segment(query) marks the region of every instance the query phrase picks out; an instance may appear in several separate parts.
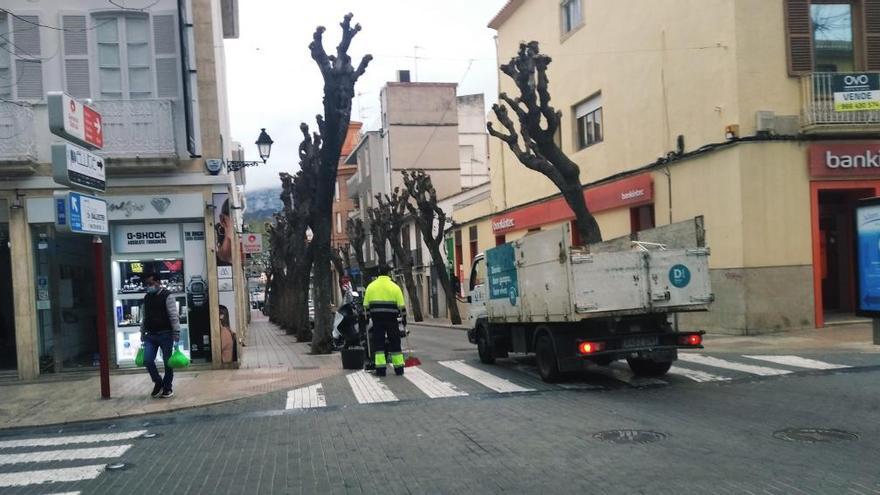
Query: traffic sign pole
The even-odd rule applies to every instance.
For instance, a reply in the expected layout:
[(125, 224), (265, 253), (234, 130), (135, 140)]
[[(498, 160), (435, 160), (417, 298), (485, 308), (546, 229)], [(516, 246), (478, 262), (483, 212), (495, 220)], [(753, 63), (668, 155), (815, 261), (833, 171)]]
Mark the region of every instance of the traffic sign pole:
[(97, 323), (97, 333), (100, 364), (100, 379), (101, 395), (102, 399), (110, 399), (109, 365), (108, 346), (108, 338), (106, 314), (106, 297), (104, 267), (103, 242), (100, 236), (93, 236), (92, 247), (95, 271), (95, 288)]

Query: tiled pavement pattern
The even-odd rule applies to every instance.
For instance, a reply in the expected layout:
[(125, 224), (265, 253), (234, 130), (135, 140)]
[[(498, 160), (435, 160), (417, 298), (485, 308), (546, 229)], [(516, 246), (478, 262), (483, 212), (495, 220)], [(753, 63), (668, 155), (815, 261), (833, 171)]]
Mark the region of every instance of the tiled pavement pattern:
[[(439, 400), (414, 400), (290, 411), (278, 414), (232, 413), (217, 405), (212, 413), (189, 411), (152, 419), (144, 428), (163, 435), (152, 440), (140, 439), (119, 459), (129, 465), (126, 470), (106, 472), (92, 479), (0, 489), (5, 494), (80, 492), (84, 494), (171, 494), (524, 493), (779, 494), (880, 493), (880, 478), (873, 460), (880, 449), (880, 428), (875, 417), (880, 399), (875, 385), (880, 374), (875, 368), (843, 371), (797, 372), (775, 377), (707, 383), (688, 380), (693, 386), (624, 387), (613, 391), (574, 391), (544, 387), (534, 392), (498, 393), (493, 391)], [(784, 427), (835, 427), (859, 434), (858, 440), (836, 443), (803, 444), (774, 439), (773, 432)], [(620, 429), (643, 429), (665, 434), (657, 443), (619, 445), (600, 441), (595, 433)], [(534, 383), (517, 369), (486, 367), (526, 388)], [(438, 378), (467, 393), (483, 385), (447, 376)], [(29, 431), (0, 437), (0, 442), (58, 434)], [(387, 376), (388, 388), (400, 397), (409, 380)], [(117, 424), (119, 431), (133, 431), (134, 419)], [(454, 370), (438, 365), (430, 374)], [(110, 431), (105, 424), (93, 426), (103, 433)], [(333, 402), (331, 390), (325, 390), (328, 402)]]

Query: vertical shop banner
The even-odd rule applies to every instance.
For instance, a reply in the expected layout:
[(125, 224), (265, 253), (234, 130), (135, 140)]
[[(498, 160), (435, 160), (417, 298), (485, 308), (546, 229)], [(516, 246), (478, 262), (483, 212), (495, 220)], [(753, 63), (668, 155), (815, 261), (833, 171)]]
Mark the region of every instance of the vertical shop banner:
[(855, 210), (856, 226), (857, 294), (857, 313), (862, 316), (876, 317), (880, 316), (880, 197), (861, 201)]
[(231, 267), (232, 263), (233, 255), (234, 224), (231, 213), (231, 207), (229, 193), (217, 193), (213, 195), (215, 237), (216, 245), (215, 247), (219, 277), (219, 267)]

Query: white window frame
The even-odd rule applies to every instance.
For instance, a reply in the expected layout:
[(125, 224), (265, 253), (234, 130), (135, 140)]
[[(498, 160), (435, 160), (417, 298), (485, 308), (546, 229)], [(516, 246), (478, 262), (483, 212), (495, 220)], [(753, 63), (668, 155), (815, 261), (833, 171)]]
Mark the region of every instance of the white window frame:
[(334, 199), (337, 202), (341, 201), (340, 200), (340, 185), (339, 181), (342, 179), (336, 179), (338, 180), (335, 182)]
[[(14, 48), (8, 43), (3, 48), (7, 49), (0, 48), (0, 56), (7, 61), (6, 66), (1, 68), (8, 74), (8, 77), (0, 77), (0, 97), (14, 100), (16, 87), (15, 64)], [(11, 25), (11, 20), (12, 16), (3, 12), (0, 16), (0, 34), (2, 34), (8, 39), (13, 35)]]
[[(564, 36), (575, 31), (578, 28), (584, 24), (583, 8), (583, 4), (582, 0), (560, 0), (560, 19), (562, 35)], [(571, 15), (576, 12), (578, 18), (574, 19)]]
[[(604, 124), (604, 113), (602, 101), (602, 97), (601, 92), (594, 95), (575, 106), (573, 110), (573, 114), (575, 118), (574, 126), (575, 136), (575, 146), (577, 150), (582, 150), (599, 143), (603, 142), (605, 133)], [(597, 127), (595, 127), (595, 120), (598, 116), (599, 122)], [(599, 136), (595, 136), (597, 128)], [(588, 125), (592, 127), (589, 130)]]
[(336, 212), (336, 233), (341, 235), (342, 231), (342, 219), (341, 212)]
[[(155, 53), (153, 43), (153, 22), (152, 15), (140, 13), (96, 13), (91, 16), (91, 21), (95, 27), (110, 19), (116, 19), (118, 39), (116, 43), (119, 53), (120, 93), (105, 91), (101, 79), (100, 47), (103, 43), (99, 39), (99, 28), (96, 28), (91, 45), (94, 55), (94, 80), (96, 84), (93, 94), (99, 99), (122, 100), (131, 100), (132, 93), (131, 89), (130, 70), (133, 68), (128, 65), (129, 48), (127, 19), (136, 17), (146, 19), (146, 45), (148, 66), (139, 68), (146, 68), (149, 73), (149, 95), (144, 92), (135, 92), (144, 95), (133, 99), (140, 100), (157, 98)], [(104, 96), (118, 94), (118, 97)]]

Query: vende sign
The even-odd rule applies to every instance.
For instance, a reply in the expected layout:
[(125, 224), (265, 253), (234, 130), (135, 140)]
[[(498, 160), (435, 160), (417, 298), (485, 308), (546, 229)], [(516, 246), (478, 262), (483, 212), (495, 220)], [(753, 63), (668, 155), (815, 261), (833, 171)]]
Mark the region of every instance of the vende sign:
[[(588, 208), (592, 213), (596, 213), (617, 208), (637, 206), (653, 202), (653, 180), (650, 173), (643, 174), (589, 188), (584, 193)], [(493, 218), (491, 222), (493, 233), (497, 234), (526, 229), (573, 219), (575, 215), (561, 196), (551, 200), (538, 203), (504, 213)]]
[(818, 178), (834, 178), (868, 176), (880, 176), (880, 142), (867, 141), (863, 143), (819, 144), (811, 144), (809, 150), (809, 164), (811, 176)]
[(75, 100), (67, 94), (59, 92), (49, 92), (47, 98), (49, 113), (49, 123), (51, 132), (63, 138), (90, 149), (101, 149), (103, 145), (103, 131), (101, 115), (94, 109)]

